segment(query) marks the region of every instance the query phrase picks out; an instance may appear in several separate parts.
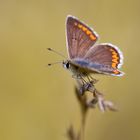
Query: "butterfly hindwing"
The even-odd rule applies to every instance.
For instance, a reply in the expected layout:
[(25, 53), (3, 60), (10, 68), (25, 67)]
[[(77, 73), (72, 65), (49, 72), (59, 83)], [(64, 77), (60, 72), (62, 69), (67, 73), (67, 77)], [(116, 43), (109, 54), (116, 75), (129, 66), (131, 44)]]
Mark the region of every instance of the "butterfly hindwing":
[(84, 58), (82, 59), (77, 58), (77, 59), (73, 60), (75, 61), (73, 62), (81, 67), (85, 67), (86, 69), (100, 73), (108, 74), (117, 76), (121, 76), (123, 74), (122, 72), (118, 70), (121, 66), (123, 62), (123, 56), (121, 52), (117, 47), (113, 45), (108, 43), (103, 43), (105, 44), (99, 44), (89, 49)]
[(72, 16), (68, 16), (66, 22), (66, 29), (67, 43), (68, 51), (70, 59), (77, 58), (83, 58), (88, 50), (94, 45), (98, 38), (98, 35), (94, 32), (86, 25), (80, 21), (76, 18)]

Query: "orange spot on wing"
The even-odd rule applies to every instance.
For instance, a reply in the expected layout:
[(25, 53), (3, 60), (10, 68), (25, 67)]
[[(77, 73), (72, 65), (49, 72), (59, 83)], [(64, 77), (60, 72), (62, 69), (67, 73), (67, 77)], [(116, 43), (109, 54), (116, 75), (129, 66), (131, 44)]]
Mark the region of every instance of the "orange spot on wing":
[(113, 49), (111, 47), (110, 51), (111, 51), (113, 55), (117, 55), (117, 52)]
[(83, 26), (82, 29), (85, 33), (87, 30), (87, 28)]
[(112, 59), (112, 62), (116, 63), (117, 65), (118, 63), (118, 61), (116, 59)]
[[(112, 66), (113, 68), (117, 68), (117, 66), (119, 62), (119, 57), (117, 52), (112, 48), (110, 50), (112, 54)], [(119, 72), (119, 71), (118, 70), (118, 72)]]
[(78, 28), (82, 29), (80, 28), (84, 27), (80, 24), (78, 24)]
[(92, 32), (88, 30), (86, 32), (87, 35), (90, 35)]
[(112, 55), (112, 58), (118, 60), (120, 58), (116, 55)]
[(96, 40), (96, 36), (95, 36), (91, 34), (90, 37), (91, 40)]
[(117, 74), (121, 73), (117, 70), (112, 71), (115, 73), (113, 74)]
[(112, 67), (115, 68), (116, 68), (117, 63), (116, 65), (116, 63), (112, 63)]
[(119, 54), (114, 51), (112, 51), (112, 54), (117, 56)]
[(95, 35), (93, 34), (92, 33), (89, 29), (81, 24), (79, 24), (75, 23), (74, 25), (76, 26), (84, 32), (89, 36), (92, 41), (93, 39), (93, 41), (97, 39)]

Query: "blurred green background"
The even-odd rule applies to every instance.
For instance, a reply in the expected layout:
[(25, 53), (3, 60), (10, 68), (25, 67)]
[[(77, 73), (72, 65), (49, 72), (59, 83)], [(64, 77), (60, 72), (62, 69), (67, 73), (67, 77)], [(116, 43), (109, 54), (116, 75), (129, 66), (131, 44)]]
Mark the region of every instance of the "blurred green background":
[(89, 112), (86, 125), (85, 140), (122, 140), (126, 139), (129, 140), (140, 139), (140, 100), (140, 85), (140, 74), (138, 73), (140, 68), (140, 49), (139, 40), (140, 32), (139, 28), (140, 22), (140, 0), (91, 0), (61, 0), (57, 1), (51, 0), (1, 0), (0, 3), (0, 140), (66, 140), (66, 130), (70, 124), (73, 124), (76, 130), (80, 128), (80, 122), (81, 116), (79, 106), (74, 94), (74, 88), (75, 82), (70, 73), (63, 69), (60, 65), (56, 65), (49, 68), (46, 67), (47, 63), (58, 61), (63, 58), (46, 51), (46, 47), (51, 47), (67, 55), (65, 39), (65, 19), (68, 14), (74, 15), (95, 29), (100, 36), (100, 42), (110, 42), (118, 46), (124, 52), (124, 64), (121, 70), (122, 70), (127, 74), (123, 77), (95, 76), (100, 80), (96, 85), (99, 90), (105, 94), (106, 99), (113, 100), (117, 105), (120, 111), (116, 113), (111, 112), (101, 113), (98, 109), (92, 110)]

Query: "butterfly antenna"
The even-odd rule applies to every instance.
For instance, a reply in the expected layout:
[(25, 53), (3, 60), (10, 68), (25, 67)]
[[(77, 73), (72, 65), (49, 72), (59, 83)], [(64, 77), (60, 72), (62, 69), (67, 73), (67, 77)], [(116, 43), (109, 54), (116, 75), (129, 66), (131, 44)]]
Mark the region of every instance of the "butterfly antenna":
[(59, 62), (50, 63), (46, 66), (52, 66), (53, 65), (62, 63), (64, 61), (57, 61)]
[(51, 51), (64, 58), (68, 58), (67, 57), (60, 53), (56, 51), (51, 48), (47, 48), (47, 50)]

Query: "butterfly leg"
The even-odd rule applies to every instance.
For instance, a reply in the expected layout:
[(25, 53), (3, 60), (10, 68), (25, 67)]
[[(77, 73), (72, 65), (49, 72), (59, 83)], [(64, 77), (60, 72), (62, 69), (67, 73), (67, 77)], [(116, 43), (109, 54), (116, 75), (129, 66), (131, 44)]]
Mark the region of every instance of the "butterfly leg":
[(77, 75), (72, 75), (72, 78), (79, 80), (83, 83), (82, 84), (83, 86), (86, 82), (84, 78), (79, 74)]
[(93, 84), (93, 85), (99, 81), (95, 79), (89, 74), (85, 73), (85, 75), (88, 81), (88, 83)]
[(79, 87), (79, 93), (82, 95), (84, 95), (85, 91), (89, 91), (88, 90), (91, 85), (91, 83), (85, 80), (85, 79), (82, 74), (77, 74), (79, 75), (72, 75), (73, 78), (77, 79), (77, 80)]
[(80, 85), (80, 91), (82, 94), (83, 95), (86, 91), (90, 91), (90, 92), (95, 90), (94, 84), (93, 80), (90, 79), (90, 76), (89, 78), (87, 74), (87, 77), (86, 77), (88, 81), (84, 80), (86, 79), (82, 77), (84, 76), (80, 75), (81, 79), (82, 82), (83, 80), (83, 84)]
[(91, 80), (88, 81), (94, 84), (98, 82), (98, 80), (94, 78), (90, 75), (87, 75), (87, 78)]

